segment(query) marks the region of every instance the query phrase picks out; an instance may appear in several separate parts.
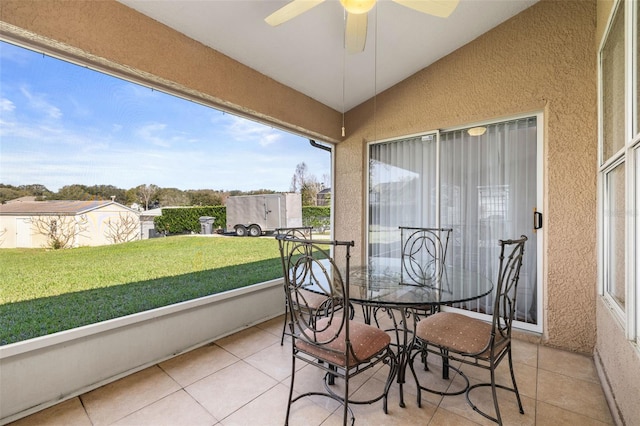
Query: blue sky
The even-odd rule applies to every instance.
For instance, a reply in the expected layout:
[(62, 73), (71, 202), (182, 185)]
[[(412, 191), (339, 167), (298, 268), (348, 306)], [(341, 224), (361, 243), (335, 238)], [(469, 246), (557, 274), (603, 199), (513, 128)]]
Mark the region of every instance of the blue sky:
[(42, 184), (52, 191), (69, 184), (98, 185), (112, 185), (126, 190), (145, 183), (181, 189), (251, 190), (264, 189), (288, 191), (297, 163), (306, 162), (309, 173), (321, 180), (330, 174), (330, 153), (311, 147), (307, 139), (206, 107), (28, 50), (0, 42), (0, 183), (13, 185)]

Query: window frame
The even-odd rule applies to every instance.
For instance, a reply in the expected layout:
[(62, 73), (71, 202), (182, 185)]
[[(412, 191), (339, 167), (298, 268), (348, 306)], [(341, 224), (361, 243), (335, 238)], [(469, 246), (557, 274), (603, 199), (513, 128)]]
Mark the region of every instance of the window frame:
[[(638, 217), (640, 210), (640, 121), (638, 112), (640, 97), (637, 93), (639, 73), (638, 66), (640, 54), (637, 25), (640, 13), (640, 4), (634, 1), (615, 0), (607, 24), (598, 52), (598, 291), (614, 316), (625, 330), (626, 338), (631, 341), (638, 342), (638, 330), (640, 330), (640, 298), (638, 258), (640, 251), (640, 221)], [(620, 101), (624, 103), (624, 146), (609, 158), (603, 158), (604, 146), (604, 87), (603, 52), (611, 33), (614, 20), (618, 13), (624, 13), (624, 97)], [(624, 211), (625, 229), (624, 245), (625, 273), (625, 306), (623, 310), (614, 298), (608, 293), (607, 270), (610, 263), (608, 245), (609, 237), (608, 218), (605, 214), (608, 208), (607, 175), (622, 163), (625, 167), (624, 187), (625, 201)]]

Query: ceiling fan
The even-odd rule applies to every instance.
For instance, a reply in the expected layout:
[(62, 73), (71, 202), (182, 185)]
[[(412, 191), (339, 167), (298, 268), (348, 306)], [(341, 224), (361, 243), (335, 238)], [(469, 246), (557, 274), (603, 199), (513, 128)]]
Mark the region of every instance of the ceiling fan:
[[(368, 13), (375, 5), (377, 0), (339, 0), (347, 13), (345, 36), (345, 45), (348, 53), (358, 53), (364, 50), (367, 32)], [(457, 6), (459, 0), (392, 0), (397, 3), (420, 12), (444, 18), (449, 16)], [(293, 0), (264, 19), (270, 26), (277, 26), (309, 10), (326, 0)]]

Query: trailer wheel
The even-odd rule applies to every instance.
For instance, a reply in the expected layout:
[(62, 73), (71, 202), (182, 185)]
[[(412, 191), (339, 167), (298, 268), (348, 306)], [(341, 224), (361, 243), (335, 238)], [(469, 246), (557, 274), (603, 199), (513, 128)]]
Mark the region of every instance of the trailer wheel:
[(256, 237), (261, 236), (262, 232), (260, 226), (256, 225), (251, 225), (248, 230), (249, 236), (254, 237)]
[(235, 228), (236, 237), (237, 236), (242, 237), (247, 236), (247, 229), (246, 227), (241, 225), (237, 225)]

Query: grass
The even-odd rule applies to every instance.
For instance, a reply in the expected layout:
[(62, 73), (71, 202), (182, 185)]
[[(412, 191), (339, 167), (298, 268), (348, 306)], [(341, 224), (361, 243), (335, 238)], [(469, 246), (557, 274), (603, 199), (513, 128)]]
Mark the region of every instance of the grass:
[(2, 272), (2, 284), (0, 288), (0, 346), (180, 302), (277, 278), (282, 276), (281, 264), (275, 238), (247, 238), (178, 236), (169, 238), (161, 238), (116, 245), (51, 251), (43, 249), (0, 249), (0, 268)]

